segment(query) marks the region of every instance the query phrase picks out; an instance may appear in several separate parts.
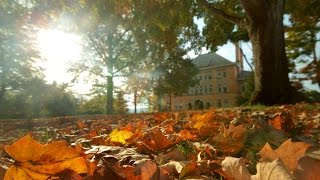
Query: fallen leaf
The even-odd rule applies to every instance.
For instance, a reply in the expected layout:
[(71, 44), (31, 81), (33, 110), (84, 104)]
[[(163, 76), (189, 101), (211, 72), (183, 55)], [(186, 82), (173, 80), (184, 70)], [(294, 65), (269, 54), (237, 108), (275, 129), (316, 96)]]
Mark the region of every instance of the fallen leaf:
[(259, 155), (261, 156), (262, 160), (267, 160), (272, 161), (278, 158), (280, 158), (284, 163), (287, 168), (291, 171), (293, 171), (297, 169), (298, 163), (299, 158), (303, 156), (308, 147), (312, 146), (303, 142), (293, 142), (289, 139), (283, 143), (280, 147), (275, 150), (274, 151), (268, 143), (259, 151)]
[(211, 139), (212, 143), (217, 144), (217, 147), (224, 150), (224, 154), (227, 155), (231, 155), (237, 152), (243, 147), (245, 138), (245, 129), (242, 125), (236, 126), (235, 127), (232, 123), (229, 127), (230, 128), (226, 128), (223, 126), (222, 130), (219, 134), (215, 136)]
[(182, 179), (186, 177), (186, 176), (197, 175), (199, 174), (197, 174), (198, 170), (197, 167), (198, 167), (196, 162), (192, 161), (188, 163), (182, 168), (182, 169), (179, 176), (179, 179)]
[(292, 180), (293, 178), (284, 165), (280, 158), (277, 158), (271, 162), (261, 162), (257, 164), (257, 174), (252, 176), (251, 177), (252, 180), (276, 180), (280, 179), (287, 180)]
[(246, 167), (246, 165), (243, 158), (226, 157), (222, 162), (222, 169), (226, 174), (227, 172), (228, 177), (231, 177), (235, 179), (248, 180), (249, 180), (251, 175), (250, 174)]
[(295, 176), (297, 179), (312, 180), (320, 180), (320, 173), (319, 175), (320, 169), (320, 161), (319, 159), (315, 159), (307, 156), (303, 156), (305, 157), (300, 158), (298, 162), (299, 164), (298, 169), (294, 172)]
[(76, 149), (67, 146), (67, 143), (63, 141), (58, 141), (47, 145), (43, 145), (33, 139), (30, 134), (28, 134), (11, 145), (4, 146), (7, 152), (13, 159), (17, 161), (14, 165), (12, 165), (6, 173), (5, 179), (20, 179), (25, 176), (31, 177), (33, 179), (47, 179), (48, 177), (52, 177), (61, 172), (65, 170), (70, 170), (78, 174), (87, 173), (87, 168), (85, 159), (81, 155)]
[(130, 137), (134, 135), (133, 134), (132, 132), (127, 130), (123, 130), (119, 131), (118, 129), (114, 129), (109, 135), (109, 136), (111, 142), (116, 142), (124, 144), (127, 144), (126, 140), (130, 138)]
[(151, 131), (148, 132), (144, 137), (144, 138), (143, 142), (147, 145), (152, 149), (155, 150), (159, 150), (164, 149), (174, 144), (173, 143), (173, 142), (168, 139), (162, 132), (159, 128), (156, 128)]

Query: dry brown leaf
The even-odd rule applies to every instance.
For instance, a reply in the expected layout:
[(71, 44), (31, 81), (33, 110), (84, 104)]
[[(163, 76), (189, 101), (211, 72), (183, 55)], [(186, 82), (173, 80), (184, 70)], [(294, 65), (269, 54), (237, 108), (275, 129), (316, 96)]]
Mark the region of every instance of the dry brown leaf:
[(259, 155), (261, 156), (262, 160), (265, 160), (272, 161), (278, 158), (280, 158), (284, 163), (287, 168), (291, 171), (293, 171), (297, 169), (298, 163), (299, 158), (303, 156), (308, 147), (312, 146), (303, 142), (293, 142), (289, 139), (283, 143), (278, 149), (274, 150), (271, 147), (268, 143), (259, 151)]
[(246, 167), (246, 165), (243, 158), (226, 157), (222, 162), (222, 169), (226, 174), (227, 172), (228, 177), (231, 177), (235, 179), (248, 180), (249, 180), (251, 175), (250, 174)]
[(182, 179), (188, 176), (195, 175), (199, 175), (198, 173), (198, 169), (197, 169), (198, 167), (196, 162), (192, 161), (188, 163), (182, 168), (182, 169), (179, 176), (179, 179)]
[(217, 144), (218, 147), (224, 151), (224, 155), (231, 155), (240, 150), (243, 146), (245, 134), (246, 129), (241, 125), (237, 126), (235, 126), (232, 124), (228, 127), (230, 128), (225, 128), (223, 125), (222, 131), (217, 135), (212, 138), (212, 143)]
[(307, 156), (305, 156), (299, 159), (299, 166), (296, 172), (295, 171), (295, 176), (297, 179), (312, 180), (320, 180), (320, 161), (319, 159), (315, 159)]
[(261, 162), (257, 164), (257, 174), (252, 176), (251, 177), (252, 180), (280, 180), (278, 179), (285, 180), (289, 180), (293, 179), (293, 178), (286, 168), (281, 159), (277, 158), (271, 162)]

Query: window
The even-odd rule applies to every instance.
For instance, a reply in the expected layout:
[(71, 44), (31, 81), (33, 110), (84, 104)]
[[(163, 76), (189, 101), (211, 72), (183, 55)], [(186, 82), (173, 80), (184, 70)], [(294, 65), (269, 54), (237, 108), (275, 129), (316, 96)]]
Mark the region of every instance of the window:
[(195, 92), (196, 96), (198, 93), (198, 89), (196, 87)]
[(207, 75), (205, 75), (204, 78), (204, 80), (207, 80)]
[(209, 103), (211, 102), (207, 102), (206, 105), (205, 109), (210, 109), (211, 104)]
[(229, 99), (224, 99), (224, 106), (228, 106), (228, 102), (229, 104), (228, 100)]
[(200, 86), (199, 93), (202, 94), (202, 86)]
[(212, 93), (212, 85), (209, 85), (209, 92)]
[(199, 76), (199, 80), (202, 80), (202, 76)]
[(226, 93), (227, 93), (227, 87), (225, 85), (223, 88), (223, 92)]
[(221, 72), (219, 72), (221, 71), (217, 72), (217, 76), (218, 78), (221, 77)]
[(207, 94), (207, 86), (204, 86), (204, 93)]
[(208, 76), (208, 79), (212, 79), (212, 77), (210, 73)]
[(241, 84), (241, 92), (244, 92), (245, 90), (245, 85), (243, 84)]
[(219, 84), (218, 87), (218, 93), (221, 93), (222, 89), (221, 84)]
[(222, 106), (221, 99), (218, 99), (217, 102), (217, 106), (220, 107)]
[(223, 77), (226, 77), (226, 72), (223, 72)]

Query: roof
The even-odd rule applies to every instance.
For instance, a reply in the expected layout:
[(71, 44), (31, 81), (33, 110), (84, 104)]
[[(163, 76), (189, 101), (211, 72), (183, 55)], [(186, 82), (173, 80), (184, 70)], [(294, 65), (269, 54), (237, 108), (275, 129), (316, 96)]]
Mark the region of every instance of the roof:
[(238, 80), (245, 79), (249, 78), (252, 73), (251, 71), (241, 71), (238, 77)]
[(198, 68), (212, 66), (223, 66), (235, 64), (235, 63), (230, 61), (223, 57), (215, 53), (206, 53), (208, 54), (204, 54), (200, 55), (192, 60), (192, 61)]

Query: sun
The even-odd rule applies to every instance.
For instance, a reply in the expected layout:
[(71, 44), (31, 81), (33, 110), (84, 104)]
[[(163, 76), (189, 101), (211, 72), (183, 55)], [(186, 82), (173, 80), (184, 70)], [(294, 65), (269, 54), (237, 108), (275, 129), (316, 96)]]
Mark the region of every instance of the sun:
[(73, 34), (64, 32), (59, 30), (49, 29), (40, 29), (38, 35), (38, 45), (41, 56), (46, 60), (39, 65), (44, 69), (44, 73), (48, 82), (55, 81), (59, 83), (66, 82), (72, 78), (71, 76), (67, 74), (67, 71), (69, 64), (78, 60), (81, 58), (82, 46), (82, 41), (80, 36)]

